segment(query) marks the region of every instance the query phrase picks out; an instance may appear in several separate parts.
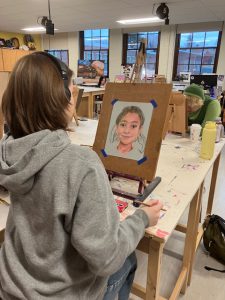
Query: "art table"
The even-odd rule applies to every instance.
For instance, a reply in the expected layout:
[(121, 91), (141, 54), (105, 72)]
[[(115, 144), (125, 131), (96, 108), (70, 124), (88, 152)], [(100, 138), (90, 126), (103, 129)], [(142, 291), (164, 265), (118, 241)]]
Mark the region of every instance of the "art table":
[(82, 87), (77, 86), (80, 88), (84, 89), (84, 91), (82, 97), (83, 98), (87, 98), (87, 103), (84, 102), (86, 101), (82, 101), (77, 113), (78, 115), (85, 116), (91, 119), (93, 118), (94, 104), (94, 100), (95, 96), (99, 95), (103, 95), (105, 91), (105, 88), (90, 87), (80, 86)]
[[(181, 291), (184, 293), (188, 284), (190, 286), (192, 269), (195, 253), (203, 233), (202, 226), (199, 227), (201, 204), (201, 199), (204, 180), (208, 173), (211, 167), (213, 167), (210, 190), (208, 200), (207, 213), (211, 213), (217, 174), (221, 152), (225, 144), (224, 140), (215, 145), (215, 152), (213, 158), (209, 161), (200, 159), (198, 153), (198, 147), (188, 139), (178, 137), (174, 139), (171, 135), (163, 141), (161, 148), (156, 175), (162, 177), (162, 181), (154, 191), (155, 198), (163, 200), (164, 205), (169, 208), (155, 227), (150, 227), (146, 229), (145, 236), (138, 245), (138, 249), (148, 254), (148, 271), (146, 288), (141, 287), (140, 285), (134, 284), (132, 289), (133, 293), (144, 299), (164, 299), (160, 294), (159, 288), (160, 284), (160, 280), (161, 260), (165, 244), (174, 230), (176, 229), (186, 234), (182, 266), (175, 286), (169, 299), (176, 299)], [(178, 224), (180, 218), (190, 203), (187, 226)]]

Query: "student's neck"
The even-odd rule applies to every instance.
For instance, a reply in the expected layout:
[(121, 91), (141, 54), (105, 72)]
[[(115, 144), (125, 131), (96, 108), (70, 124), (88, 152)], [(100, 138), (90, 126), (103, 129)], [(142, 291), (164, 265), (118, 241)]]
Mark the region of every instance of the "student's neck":
[(132, 150), (132, 145), (128, 144), (129, 145), (125, 145), (121, 143), (117, 146), (117, 150), (122, 153), (126, 153)]

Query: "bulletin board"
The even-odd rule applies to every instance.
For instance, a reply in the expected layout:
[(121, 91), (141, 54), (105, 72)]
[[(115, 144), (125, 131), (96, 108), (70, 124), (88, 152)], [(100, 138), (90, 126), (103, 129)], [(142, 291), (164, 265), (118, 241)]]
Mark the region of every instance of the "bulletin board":
[[(98, 154), (102, 161), (106, 170), (127, 175), (136, 177), (150, 181), (154, 180), (161, 145), (163, 128), (172, 88), (172, 84), (144, 83), (107, 83), (100, 117), (93, 149)], [(129, 147), (132, 149), (127, 152), (122, 152)]]

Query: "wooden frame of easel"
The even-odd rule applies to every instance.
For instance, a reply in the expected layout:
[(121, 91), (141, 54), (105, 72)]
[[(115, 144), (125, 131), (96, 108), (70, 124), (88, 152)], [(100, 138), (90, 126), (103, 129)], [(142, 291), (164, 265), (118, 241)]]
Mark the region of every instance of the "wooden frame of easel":
[[(114, 177), (121, 177), (126, 179), (135, 180), (138, 184), (137, 193), (135, 194), (128, 193), (117, 189), (113, 189), (114, 194), (133, 200), (139, 195), (142, 194), (148, 183), (154, 180), (161, 143), (161, 139), (163, 127), (163, 120), (165, 117), (171, 91), (172, 85), (168, 84), (131, 83), (108, 83), (106, 88), (105, 93), (101, 116), (99, 122), (93, 149), (101, 159), (110, 179)], [(143, 156), (145, 159), (139, 163), (137, 160), (112, 155), (108, 152), (106, 145), (107, 137), (110, 130), (111, 118), (113, 114), (114, 104), (112, 104), (115, 100), (122, 105), (128, 106), (137, 105), (143, 105), (150, 106), (154, 104), (155, 106), (152, 110), (152, 114), (150, 118), (146, 141)], [(112, 119), (112, 123), (114, 124), (116, 120)], [(118, 116), (116, 112), (115, 116)]]
[(147, 82), (147, 78), (146, 74), (147, 70), (146, 65), (146, 47), (147, 41), (146, 39), (142, 39), (140, 42), (140, 44), (138, 52), (136, 56), (136, 60), (133, 68), (132, 73), (130, 78), (126, 78), (125, 76), (125, 80), (124, 82), (131, 82), (129, 83), (141, 82), (141, 78), (143, 66), (145, 70), (145, 82)]

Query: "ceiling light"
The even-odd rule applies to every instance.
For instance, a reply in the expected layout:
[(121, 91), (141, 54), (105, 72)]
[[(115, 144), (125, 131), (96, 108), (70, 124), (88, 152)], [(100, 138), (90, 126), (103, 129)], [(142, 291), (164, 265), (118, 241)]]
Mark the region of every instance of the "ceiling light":
[[(20, 29), (24, 31), (35, 32), (42, 32), (46, 30), (45, 27), (28, 27), (26, 28)], [(56, 31), (59, 29), (54, 29)]]
[(45, 31), (45, 28), (43, 27), (29, 27), (27, 28), (22, 28), (21, 30), (25, 31), (36, 32), (41, 31)]
[(115, 21), (122, 24), (128, 24), (126, 25), (133, 24), (137, 24), (148, 23), (159, 22), (164, 21), (157, 17), (150, 17), (152, 18), (147, 18), (133, 19), (125, 20), (121, 20)]

